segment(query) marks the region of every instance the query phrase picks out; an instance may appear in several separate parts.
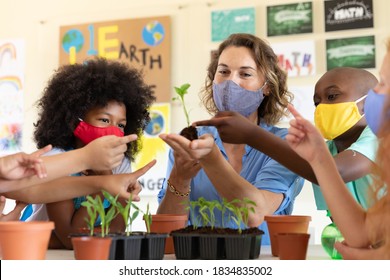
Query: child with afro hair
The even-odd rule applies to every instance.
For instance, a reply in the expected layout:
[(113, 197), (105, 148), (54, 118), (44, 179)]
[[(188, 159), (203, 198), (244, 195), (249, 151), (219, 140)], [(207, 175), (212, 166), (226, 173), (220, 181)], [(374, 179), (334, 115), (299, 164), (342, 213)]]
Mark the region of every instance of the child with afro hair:
[[(134, 134), (140, 136), (150, 120), (148, 110), (155, 99), (152, 88), (143, 81), (142, 72), (123, 63), (99, 58), (94, 58), (82, 64), (67, 65), (60, 67), (49, 81), (42, 97), (38, 102), (38, 120), (35, 124), (34, 136), (38, 149), (52, 143), (53, 148), (50, 154), (62, 153), (71, 150), (81, 148), (97, 138), (107, 135), (115, 135), (121, 137), (125, 135)], [(36, 220), (49, 219), (55, 222), (55, 228), (48, 248), (66, 248), (71, 249), (72, 245), (68, 236), (86, 226), (84, 219), (87, 215), (87, 210), (80, 204), (86, 197), (80, 197), (75, 199), (51, 203), (44, 205), (33, 205), (33, 214), (25, 220)], [(127, 144), (127, 149), (122, 163), (117, 167), (111, 170), (88, 170), (72, 175), (77, 176), (100, 175), (130, 173), (130, 162), (141, 148), (139, 141), (134, 141)], [(117, 216), (110, 225), (111, 231), (123, 231), (125, 226), (121, 218)], [(105, 207), (109, 209), (110, 205), (105, 199)], [(119, 199), (121, 203), (125, 203), (124, 199)], [(138, 192), (142, 189), (138, 184)], [(99, 219), (95, 226), (99, 226)]]

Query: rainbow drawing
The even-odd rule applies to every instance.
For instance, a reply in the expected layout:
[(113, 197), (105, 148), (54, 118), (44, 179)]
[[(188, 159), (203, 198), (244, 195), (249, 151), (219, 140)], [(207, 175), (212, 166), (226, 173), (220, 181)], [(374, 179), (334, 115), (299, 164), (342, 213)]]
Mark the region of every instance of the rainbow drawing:
[(17, 91), (21, 90), (23, 88), (20, 78), (16, 76), (3, 76), (1, 77), (0, 78), (0, 87), (3, 84), (9, 84), (15, 87)]
[(9, 53), (14, 60), (16, 59), (16, 48), (14, 44), (10, 43), (5, 43), (7, 44), (0, 45), (0, 65), (2, 65), (3, 58), (6, 53)]

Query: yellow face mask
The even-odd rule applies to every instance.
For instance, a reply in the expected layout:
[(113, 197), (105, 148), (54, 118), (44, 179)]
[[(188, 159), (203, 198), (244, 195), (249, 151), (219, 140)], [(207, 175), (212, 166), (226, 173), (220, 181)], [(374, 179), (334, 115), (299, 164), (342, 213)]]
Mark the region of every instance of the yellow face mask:
[(320, 104), (316, 107), (315, 112), (314, 121), (316, 126), (320, 131), (325, 139), (331, 140), (339, 136), (348, 130), (356, 124), (364, 115), (361, 115), (358, 108), (356, 104), (367, 97), (364, 96), (355, 101), (330, 104)]

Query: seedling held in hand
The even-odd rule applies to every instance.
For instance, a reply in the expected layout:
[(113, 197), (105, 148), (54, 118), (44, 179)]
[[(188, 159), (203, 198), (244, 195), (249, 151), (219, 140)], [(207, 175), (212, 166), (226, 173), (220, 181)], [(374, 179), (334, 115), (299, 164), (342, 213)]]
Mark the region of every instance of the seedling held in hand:
[(187, 126), (179, 134), (183, 136), (190, 140), (198, 139), (197, 131), (196, 128), (190, 125), (189, 113), (187, 110), (184, 99), (186, 94), (188, 94), (188, 89), (191, 85), (187, 83), (185, 84), (184, 84), (179, 87), (174, 87), (176, 94), (177, 92), (178, 97), (175, 97), (171, 100), (180, 100), (182, 104), (186, 120)]

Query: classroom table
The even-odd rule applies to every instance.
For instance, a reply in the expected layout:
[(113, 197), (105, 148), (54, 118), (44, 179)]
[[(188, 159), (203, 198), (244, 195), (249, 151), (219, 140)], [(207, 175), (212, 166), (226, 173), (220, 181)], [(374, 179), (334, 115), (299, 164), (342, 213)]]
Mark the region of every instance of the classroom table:
[[(307, 260), (329, 260), (331, 259), (324, 250), (321, 245), (317, 244), (309, 244), (307, 255)], [(51, 260), (74, 260), (74, 254), (73, 250), (48, 250), (46, 255), (46, 259)], [(272, 256), (271, 251), (271, 246), (263, 245), (262, 244), (260, 254), (258, 260), (279, 260), (279, 258)], [(168, 254), (164, 256), (164, 260), (174, 260), (176, 259), (174, 254)]]

